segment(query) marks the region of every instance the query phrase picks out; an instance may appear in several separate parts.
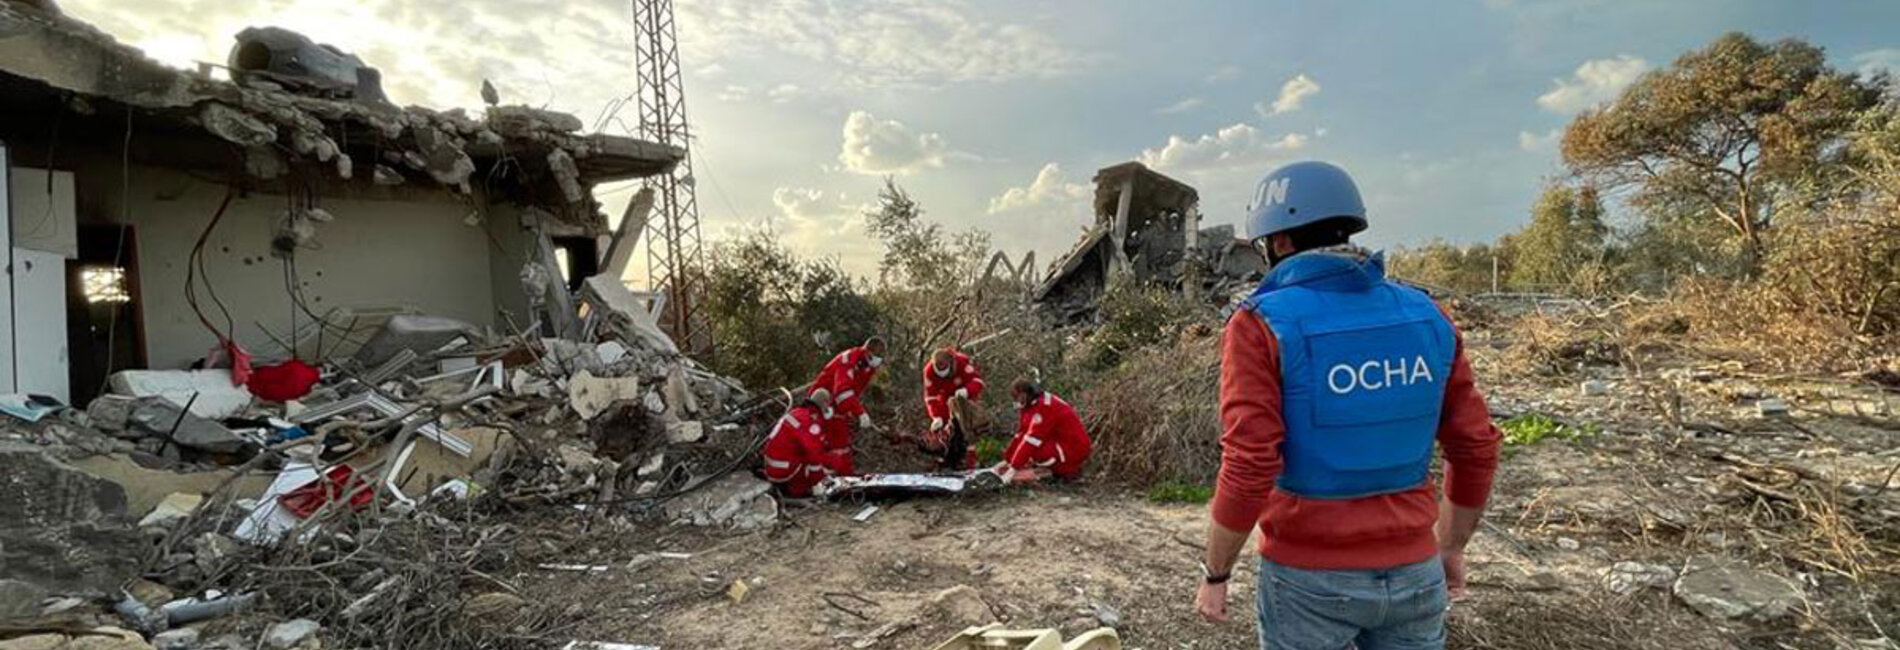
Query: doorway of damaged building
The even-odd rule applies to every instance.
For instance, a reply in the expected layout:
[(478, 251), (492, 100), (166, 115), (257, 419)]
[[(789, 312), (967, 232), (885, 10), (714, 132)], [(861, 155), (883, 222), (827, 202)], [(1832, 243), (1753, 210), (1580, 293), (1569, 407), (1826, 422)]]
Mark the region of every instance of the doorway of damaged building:
[(39, 153), (14, 141), (0, 143), (0, 170), (5, 170), (5, 186), (0, 188), (0, 247), (4, 247), (6, 275), (1, 287), (0, 360), (0, 392), (48, 395), (68, 404), (85, 404), (102, 392), (108, 375), (119, 370), (142, 367), (145, 362), (140, 300), (136, 227), (102, 218), (81, 220), (84, 200), (76, 194), (73, 172), (53, 166), (54, 145)]

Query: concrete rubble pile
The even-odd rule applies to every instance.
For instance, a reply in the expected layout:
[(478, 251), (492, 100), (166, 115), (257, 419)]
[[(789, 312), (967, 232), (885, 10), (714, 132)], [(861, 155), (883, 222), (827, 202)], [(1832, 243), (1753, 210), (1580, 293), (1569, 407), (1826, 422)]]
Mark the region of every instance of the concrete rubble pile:
[[(176, 642), (199, 622), (258, 608), (263, 599), (239, 577), (260, 552), (342, 544), (326, 525), (355, 531), (422, 515), (446, 501), (509, 508), (555, 507), (724, 527), (767, 526), (778, 514), (762, 482), (738, 470), (754, 453), (776, 403), (751, 397), (735, 382), (702, 370), (654, 329), (640, 313), (585, 320), (570, 336), (500, 335), (448, 318), (397, 316), (353, 353), (321, 363), (321, 379), (303, 397), (283, 403), (264, 402), (231, 384), (229, 370), (128, 372), (113, 378), (110, 393), (82, 409), (53, 407), (35, 421), (0, 415), (0, 476), (7, 496), (0, 500), (0, 564), (8, 580), (0, 619), (70, 631), (72, 621), (130, 631), (124, 648)], [(271, 647), (297, 647), (318, 630), (310, 625), (270, 630), (261, 642)], [(222, 641), (252, 648), (255, 638)]]

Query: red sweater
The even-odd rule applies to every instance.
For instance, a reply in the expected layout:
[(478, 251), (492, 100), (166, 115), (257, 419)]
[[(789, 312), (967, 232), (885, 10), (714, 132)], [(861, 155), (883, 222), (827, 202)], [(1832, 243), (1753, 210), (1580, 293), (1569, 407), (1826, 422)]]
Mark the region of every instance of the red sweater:
[[(1278, 345), (1268, 326), (1252, 311), (1240, 310), (1230, 319), (1224, 331), (1220, 393), (1222, 461), (1210, 510), (1214, 522), (1233, 531), (1248, 531), (1258, 525), (1260, 555), (1281, 564), (1310, 569), (1366, 569), (1383, 568), (1427, 560), (1438, 552), (1433, 527), (1439, 514), (1432, 481), (1405, 492), (1346, 500), (1303, 499), (1274, 489), (1283, 461), (1279, 449), (1284, 437)], [(1486, 502), (1497, 465), (1501, 436), (1491, 422), (1459, 336), (1436, 439), (1446, 461), (1445, 479), (1449, 500), (1460, 507), (1480, 507)]]
[(934, 360), (925, 364), (923, 372), (923, 389), (927, 417), (946, 419), (950, 418), (949, 399), (960, 389), (966, 390), (970, 401), (978, 400), (985, 386), (979, 371), (967, 354), (953, 352), (951, 368), (947, 375), (938, 375)]

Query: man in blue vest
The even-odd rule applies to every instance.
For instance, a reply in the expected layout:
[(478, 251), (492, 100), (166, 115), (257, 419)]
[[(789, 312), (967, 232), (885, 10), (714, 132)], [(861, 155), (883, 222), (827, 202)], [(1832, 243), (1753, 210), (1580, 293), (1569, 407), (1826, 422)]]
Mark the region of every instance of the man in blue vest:
[[(1444, 647), (1447, 602), (1463, 592), (1463, 550), (1476, 528), (1496, 469), (1500, 437), (1477, 390), (1457, 332), (1445, 314), (1422, 292), (1385, 280), (1383, 256), (1352, 245), (1348, 238), (1369, 225), (1359, 192), (1347, 172), (1325, 162), (1298, 162), (1265, 176), (1248, 211), (1247, 234), (1273, 265), (1269, 275), (1228, 322), (1224, 333), (1220, 396), (1223, 456), (1213, 500), (1197, 610), (1209, 620), (1226, 620), (1226, 584), (1246, 536), (1258, 529), (1257, 611), (1261, 647), (1279, 650), (1378, 650)], [(1444, 501), (1439, 501), (1429, 472), (1435, 443), (1446, 459)]]

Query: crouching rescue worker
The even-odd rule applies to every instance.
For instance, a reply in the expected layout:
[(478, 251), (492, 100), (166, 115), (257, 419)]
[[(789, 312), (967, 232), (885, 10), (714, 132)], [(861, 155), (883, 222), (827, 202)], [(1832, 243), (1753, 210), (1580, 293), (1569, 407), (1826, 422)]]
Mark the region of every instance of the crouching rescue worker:
[(873, 424), (861, 401), (864, 391), (870, 384), (882, 363), (886, 347), (882, 337), (872, 336), (863, 345), (845, 350), (828, 361), (812, 384), (812, 391), (823, 389), (828, 391), (832, 397), (831, 415), (823, 423), (823, 442), (829, 453), (837, 458), (832, 465), (839, 473), (855, 474), (852, 427), (854, 422), (860, 432), (873, 428)]
[[(1358, 190), (1346, 172), (1330, 164), (1302, 161), (1267, 174), (1249, 210), (1247, 233), (1272, 264), (1271, 271), (1225, 326), (1219, 402), (1222, 452), (1196, 609), (1209, 620), (1224, 620), (1231, 569), (1248, 534), (1259, 528), (1256, 610), (1262, 648), (1300, 650), (1443, 648), (1448, 600), (1463, 594), (1463, 551), (1478, 525), (1497, 464), (1500, 443), (1452, 322), (1424, 293), (1385, 280), (1383, 256), (1349, 245), (1349, 237), (1369, 224)], [(1444, 502), (1437, 502), (1429, 474), (1435, 442), (1445, 457)]]
[(1091, 441), (1079, 417), (1071, 405), (1053, 393), (1045, 391), (1035, 381), (1020, 379), (1011, 385), (1011, 397), (1020, 409), (1019, 421), (1015, 436), (1004, 452), (1004, 461), (994, 468), (1008, 483), (1033, 482), (1049, 476), (1065, 481), (1078, 479), (1091, 450)]
[(823, 422), (830, 411), (831, 397), (827, 389), (815, 389), (804, 399), (791, 407), (770, 432), (762, 450), (764, 478), (784, 497), (805, 498), (811, 496), (812, 488), (826, 477), (837, 471), (837, 458), (824, 447), (821, 440)]
[(979, 416), (974, 404), (979, 400), (985, 386), (981, 374), (969, 355), (947, 347), (935, 352), (923, 372), (923, 388), (924, 404), (930, 423), (920, 442), (920, 448), (941, 457), (940, 469), (966, 469), (974, 465), (974, 458), (969, 446), (969, 437), (975, 434), (976, 421)]

